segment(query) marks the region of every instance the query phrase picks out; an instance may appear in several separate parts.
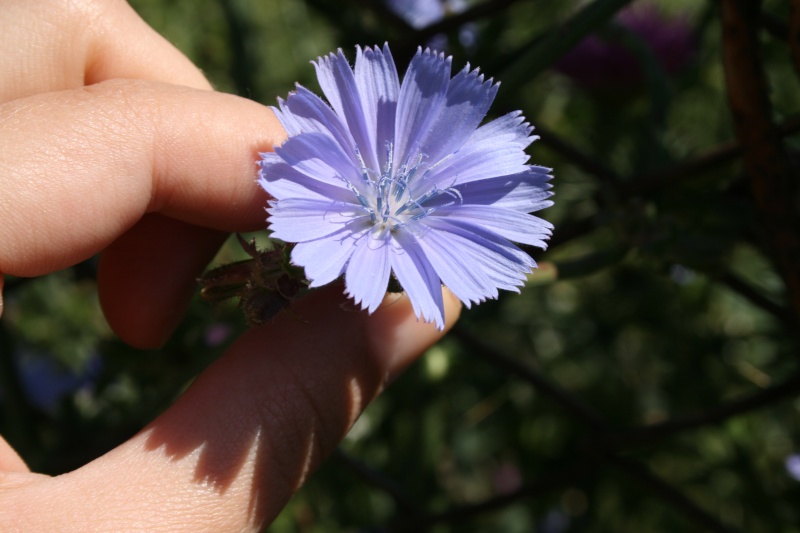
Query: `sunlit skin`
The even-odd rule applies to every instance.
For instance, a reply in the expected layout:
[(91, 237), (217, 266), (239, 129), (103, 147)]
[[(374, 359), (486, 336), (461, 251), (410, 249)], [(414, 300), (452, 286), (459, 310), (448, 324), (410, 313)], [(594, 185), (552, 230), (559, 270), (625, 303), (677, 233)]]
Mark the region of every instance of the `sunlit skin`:
[[(44, 275), (100, 254), (98, 288), (105, 317), (115, 332), (133, 347), (148, 348), (163, 344), (182, 317), (200, 273), (230, 232), (263, 229), (266, 197), (255, 184), (257, 154), (278, 145), (285, 136), (271, 110), (254, 102), (215, 92), (199, 70), (119, 0), (54, 1), (5, 0), (0, 9), (0, 201), (0, 274), (21, 276)], [(0, 437), (0, 530), (41, 531), (83, 530), (236, 531), (258, 530), (275, 517), (291, 495), (341, 439), (364, 407), (390, 380), (442, 334), (435, 327), (418, 322), (405, 298), (396, 294), (371, 316), (343, 305), (342, 285), (334, 285), (300, 300), (293, 311), (238, 338), (172, 407), (124, 444), (75, 471), (55, 478), (30, 472), (23, 459)], [(455, 298), (445, 297), (448, 328), (461, 310)]]

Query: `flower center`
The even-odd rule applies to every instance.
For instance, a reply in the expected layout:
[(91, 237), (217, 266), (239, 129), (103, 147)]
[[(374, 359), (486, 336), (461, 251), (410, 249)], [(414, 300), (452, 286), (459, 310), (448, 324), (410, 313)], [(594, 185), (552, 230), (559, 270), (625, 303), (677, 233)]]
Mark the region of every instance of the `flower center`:
[(453, 189), (439, 189), (433, 184), (426, 186), (428, 169), (421, 169), (425, 154), (419, 154), (410, 165), (408, 162), (394, 169), (393, 158), (393, 146), (387, 143), (386, 164), (380, 173), (367, 167), (357, 148), (356, 154), (361, 166), (360, 180), (349, 180), (349, 185), (363, 209), (369, 215), (374, 227), (372, 234), (376, 238), (382, 238), (387, 231), (392, 232), (430, 215), (437, 207), (423, 205), (446, 192), (460, 199), (460, 194)]

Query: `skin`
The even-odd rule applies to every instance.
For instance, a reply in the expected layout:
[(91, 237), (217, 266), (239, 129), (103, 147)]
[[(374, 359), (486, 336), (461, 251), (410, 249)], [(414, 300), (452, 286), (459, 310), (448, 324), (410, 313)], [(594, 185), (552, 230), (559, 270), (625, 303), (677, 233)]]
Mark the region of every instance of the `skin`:
[[(98, 288), (105, 316), (116, 334), (134, 347), (151, 348), (163, 344), (179, 321), (196, 286), (194, 281), (230, 232), (263, 229), (266, 197), (255, 184), (257, 153), (280, 143), (286, 136), (269, 108), (247, 100), (216, 92), (191, 62), (143, 22), (122, 0), (0, 0), (0, 252), (0, 292), (3, 274), (34, 277), (64, 268), (100, 253)], [(54, 477), (31, 473), (20, 456), (0, 436), (0, 531), (95, 531), (148, 530), (171, 531), (257, 531), (275, 517), (296, 489), (339, 442), (365, 406), (396, 375), (442, 335), (433, 326), (418, 322), (405, 296), (388, 296), (385, 305), (369, 317), (346, 304), (339, 285), (314, 292), (296, 305), (295, 316), (285, 314), (237, 339), (220, 359), (210, 366), (174, 405), (126, 443), (73, 472)], [(452, 326), (461, 309), (456, 299), (446, 294), (446, 323)]]

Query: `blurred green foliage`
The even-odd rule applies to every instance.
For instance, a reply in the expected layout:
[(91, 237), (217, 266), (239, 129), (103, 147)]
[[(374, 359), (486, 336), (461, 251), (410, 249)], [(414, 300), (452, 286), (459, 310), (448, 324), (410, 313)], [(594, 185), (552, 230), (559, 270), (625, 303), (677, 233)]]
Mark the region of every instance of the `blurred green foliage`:
[[(534, 162), (555, 168), (556, 205), (542, 214), (557, 226), (550, 251), (531, 251), (542, 266), (521, 294), (508, 294), (466, 312), (456, 330), (430, 351), (366, 411), (335, 456), (303, 488), (269, 530), (274, 532), (389, 531), (561, 532), (572, 531), (664, 532), (706, 530), (784, 533), (800, 531), (800, 483), (787, 472), (783, 461), (800, 450), (797, 316), (791, 313), (783, 280), (770, 257), (749, 185), (736, 156), (709, 162), (709, 152), (734, 140), (723, 72), (718, 1), (661, 1), (664, 17), (684, 17), (694, 38), (690, 56), (677, 72), (666, 72), (643, 37), (609, 22), (626, 1), (537, 0), (471, 2), (469, 12), (443, 20), (436, 31), (414, 31), (376, 0), (131, 0), (142, 17), (202, 68), (217, 88), (272, 105), (298, 82), (317, 90), (311, 60), (340, 46), (352, 58), (354, 46), (389, 42), (401, 72), (416, 47), (441, 33), (457, 67), (468, 61), (502, 82), (493, 116), (518, 108), (545, 134), (530, 150)], [(0, 327), (3, 372), (0, 432), (20, 450), (33, 469), (53, 474), (68, 471), (122, 442), (166, 407), (244, 326), (233, 307), (212, 308), (198, 300), (167, 347), (140, 354), (116, 340), (101, 320), (90, 263), (37, 280), (7, 280), (7, 310)], [(587, 34), (595, 30), (606, 40), (622, 43), (643, 67), (639, 84), (589, 89), (552, 67)], [(758, 29), (776, 123), (790, 119), (800, 108), (800, 87), (789, 57), (786, 2), (768, 0)], [(66, 370), (79, 373), (95, 355), (103, 361), (98, 379), (48, 406), (37, 405), (14, 369), (25, 358), (47, 358)], [(462, 45), (454, 22), (469, 23), (475, 42)], [(796, 157), (800, 137), (785, 136), (785, 147)], [(235, 246), (225, 247), (216, 262), (235, 259)], [(635, 429), (664, 426), (662, 433)], [(686, 162), (706, 163), (699, 171)]]

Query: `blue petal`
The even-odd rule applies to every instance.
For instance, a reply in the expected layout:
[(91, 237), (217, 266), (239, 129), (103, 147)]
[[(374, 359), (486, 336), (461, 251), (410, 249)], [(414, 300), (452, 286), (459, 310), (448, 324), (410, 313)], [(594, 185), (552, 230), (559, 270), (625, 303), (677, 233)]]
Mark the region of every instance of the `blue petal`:
[(394, 239), (397, 245), (390, 255), (392, 269), (400, 284), (407, 294), (417, 317), (422, 318), (427, 322), (434, 322), (441, 331), (444, 327), (444, 306), (442, 293), (441, 280), (413, 235), (407, 231), (400, 229), (394, 232)]
[(517, 144), (523, 149), (539, 138), (531, 135), (533, 128), (527, 121), (526, 123), (521, 111), (514, 111), (487, 123), (476, 130), (470, 137), (467, 142), (480, 144), (489, 142), (493, 143), (506, 142)]
[(390, 235), (387, 231), (387, 235), (381, 238), (374, 238), (369, 232), (358, 242), (346, 269), (345, 277), (346, 293), (354, 299), (355, 303), (360, 305), (370, 313), (374, 312), (382, 302), (386, 292), (391, 268), (389, 260), (390, 244)]
[(286, 101), (278, 99), (280, 109), (272, 108), (290, 137), (303, 133), (318, 133), (329, 134), (339, 143), (342, 150), (351, 157), (353, 164), (358, 165), (355, 156), (355, 143), (346, 126), (326, 103), (314, 93), (297, 84), (296, 91), (289, 94)]
[(370, 135), (375, 144), (372, 148), (377, 155), (379, 167), (375, 170), (383, 170), (386, 166), (387, 160), (386, 155), (388, 146), (393, 142), (395, 129), (395, 117), (400, 86), (396, 69), (388, 45), (384, 45), (383, 52), (378, 47), (361, 49), (357, 47), (357, 56), (355, 64), (355, 78), (362, 101), (365, 121), (370, 129)]
[(417, 156), (425, 147), (421, 145), (431, 125), (435, 123), (445, 103), (450, 78), (451, 58), (427, 49), (423, 52), (419, 48), (409, 66), (402, 83), (398, 105), (394, 153), (394, 166), (413, 165)]
[(453, 203), (454, 201), (464, 204), (492, 205), (527, 213), (539, 210), (551, 206), (553, 202), (549, 200), (553, 193), (549, 190), (552, 186), (547, 182), (553, 177), (549, 174), (550, 169), (542, 167), (530, 166), (528, 170), (519, 174), (507, 176), (503, 176), (471, 182), (451, 187), (453, 191), (458, 193), (459, 198), (455, 200), (452, 195), (442, 195), (424, 204), (426, 207)]
[(468, 253), (464, 253), (460, 246), (446, 234), (442, 234), (430, 227), (427, 232), (417, 240), (443, 283), (469, 308), (473, 302), (478, 303), (488, 298), (496, 298), (498, 294), (497, 287), (490, 277), (480, 268), (476, 268)]
[[(523, 193), (536, 191), (536, 182), (543, 179), (534, 176), (549, 174), (550, 169), (526, 164), (529, 158), (523, 149), (538, 137), (529, 135), (533, 129), (524, 119), (518, 110), (499, 118), (477, 129), (457, 152), (446, 157), (427, 173), (423, 180), (418, 181), (413, 192), (417, 197), (434, 188), (451, 188), (463, 193), (482, 191), (488, 196), (480, 200), (479, 195), (473, 194), (470, 203), (488, 203), (487, 198), (492, 197), (498, 201), (516, 188), (516, 192), (507, 199), (508, 207), (513, 203), (520, 205), (514, 208), (521, 211), (530, 211), (544, 207), (524, 209), (523, 205), (533, 203), (524, 201)], [(507, 194), (503, 193), (503, 181), (496, 181), (483, 187), (479, 185), (464, 186), (473, 182), (502, 178), (508, 179)], [(518, 185), (525, 183), (533, 186), (516, 187), (514, 182)], [(534, 200), (534, 205), (541, 200)]]
[(426, 175), (425, 179), (416, 183), (416, 188), (413, 193), (418, 196), (423, 192), (434, 187), (445, 188), (473, 181), (521, 173), (527, 170), (527, 163), (529, 156), (517, 145), (506, 142), (499, 143), (469, 143), (463, 146), (459, 151), (444, 159)]
[(325, 57), (320, 57), (315, 65), (319, 82), (324, 94), (339, 117), (345, 121), (367, 168), (379, 172), (375, 151), (374, 130), (375, 126), (369, 127), (364, 115), (363, 106), (364, 101), (360, 95), (354, 74), (346, 58), (340, 49), (336, 55), (332, 53)]
[(553, 225), (547, 221), (531, 215), (508, 209), (491, 206), (469, 205), (455, 205), (437, 208), (431, 217), (446, 217), (482, 227), (493, 232), (502, 237), (514, 242), (536, 246), (543, 249), (547, 247), (546, 241), (552, 234)]
[(347, 227), (322, 239), (299, 243), (295, 245), (292, 251), (292, 262), (304, 268), (307, 279), (311, 282), (309, 287), (313, 288), (325, 285), (333, 281), (343, 274), (346, 266), (356, 248), (356, 243), (370, 228), (364, 228), (359, 232)]
[(517, 291), (517, 287), (523, 285), (527, 275), (536, 264), (531, 257), (504, 238), (492, 232), (472, 224), (457, 220), (433, 216), (423, 218), (424, 224), (447, 234), (447, 238), (452, 240), (453, 246), (459, 246), (460, 252), (469, 257), (475, 268), (482, 268), (485, 274), (490, 277), (498, 288)]
[(276, 202), (267, 210), (269, 214), (269, 229), (273, 232), (272, 236), (287, 242), (302, 242), (322, 238), (338, 232), (346, 227), (353, 231), (361, 229), (366, 225), (371, 225), (370, 216), (366, 215), (362, 206), (343, 202), (337, 202), (329, 200), (322, 200), (295, 198), (287, 198)]
[(429, 161), (433, 164), (445, 156), (457, 151), (475, 131), (484, 117), (496, 95), (498, 86), (491, 81), (484, 81), (483, 75), (479, 75), (478, 70), (470, 71), (468, 65), (449, 81), (444, 107), (437, 120), (427, 132), (422, 144), (423, 150)]
[(351, 160), (343, 153), (336, 142), (327, 135), (316, 133), (305, 133), (290, 138), (279, 147), (275, 147), (275, 153), (287, 163), (300, 172), (330, 185), (342, 187), (350, 183), (357, 186), (360, 182), (360, 173), (352, 164)]
[(261, 154), (262, 159), (259, 163), (260, 168), (258, 182), (264, 190), (274, 198), (279, 200), (287, 198), (306, 198), (322, 200), (328, 199), (344, 202), (352, 201), (356, 198), (351, 190), (319, 180), (298, 171), (291, 166), (275, 153), (270, 152)]

